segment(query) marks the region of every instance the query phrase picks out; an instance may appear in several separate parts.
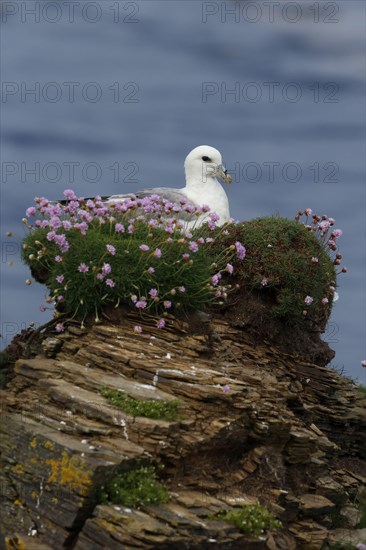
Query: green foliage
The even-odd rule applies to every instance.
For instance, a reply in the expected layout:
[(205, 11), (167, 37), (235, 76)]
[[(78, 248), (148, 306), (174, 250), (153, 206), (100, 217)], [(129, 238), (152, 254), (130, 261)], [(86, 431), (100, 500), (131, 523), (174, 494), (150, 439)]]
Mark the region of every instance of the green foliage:
[(101, 502), (106, 503), (121, 504), (133, 508), (154, 504), (161, 504), (166, 502), (169, 497), (168, 490), (157, 480), (156, 469), (152, 466), (141, 466), (126, 473), (116, 475), (106, 486), (101, 488)]
[[(208, 247), (200, 246), (195, 253), (190, 252), (187, 239), (182, 239), (182, 232), (176, 231), (168, 241), (166, 232), (158, 228), (150, 229), (145, 222), (136, 223), (134, 234), (115, 233), (115, 224), (91, 222), (85, 235), (74, 229), (67, 231), (67, 239), (70, 245), (70, 250), (63, 254), (61, 263), (55, 262), (55, 257), (61, 253), (56, 243), (47, 241), (48, 229), (34, 228), (23, 241), (23, 261), (30, 267), (37, 279), (37, 271), (44, 278), (51, 295), (55, 300), (59, 300), (58, 309), (83, 319), (90, 314), (98, 314), (106, 305), (117, 306), (122, 303), (133, 304), (133, 302), (147, 299), (146, 309), (155, 314), (162, 314), (166, 309), (164, 301), (172, 301), (172, 308), (200, 309), (213, 299), (213, 292), (210, 288), (210, 277), (225, 266), (235, 252), (231, 250), (219, 258), (214, 258), (208, 252)], [(112, 272), (102, 280), (98, 279), (104, 264), (109, 264)], [(150, 299), (149, 293), (150, 289), (158, 289), (158, 299)], [(113, 245), (116, 249), (115, 256), (108, 253), (106, 245)], [(87, 272), (80, 272), (78, 268), (81, 263), (85, 263), (89, 268)], [(149, 251), (143, 253), (139, 247), (143, 244), (149, 245)], [(159, 259), (154, 254), (156, 249), (161, 250), (162, 255)], [(113, 287), (106, 285), (107, 278), (113, 279)], [(62, 283), (57, 282), (56, 277), (61, 275), (65, 276)], [(182, 254), (190, 254), (190, 258), (184, 259)], [(216, 259), (217, 266), (213, 269), (213, 259)]]
[(282, 527), (282, 523), (276, 519), (274, 515), (268, 511), (266, 507), (258, 504), (253, 505), (244, 505), (241, 509), (231, 510), (220, 516), (221, 519), (235, 525), (243, 532), (250, 535), (259, 536), (266, 530), (273, 528), (278, 528)]
[(172, 421), (176, 419), (179, 404), (179, 400), (167, 401), (169, 402), (158, 400), (137, 400), (129, 396), (123, 392), (115, 389), (103, 388), (101, 391), (102, 396), (108, 399), (110, 403), (127, 413), (133, 416), (137, 416)]
[[(246, 258), (242, 265), (235, 265), (237, 275), (242, 286), (252, 292), (257, 292), (271, 303), (269, 310), (271, 316), (287, 323), (295, 324), (303, 322), (304, 318), (328, 318), (332, 302), (333, 294), (331, 286), (335, 287), (336, 275), (335, 268), (331, 259), (329, 247), (323, 242), (311, 231), (307, 230), (303, 224), (283, 218), (271, 217), (265, 217), (245, 222), (233, 227), (230, 233), (230, 243), (234, 240), (240, 240), (246, 248)], [(305, 300), (307, 296), (313, 297), (312, 305), (306, 305)], [(228, 242), (228, 237), (222, 237), (220, 244), (224, 247)], [(322, 303), (323, 298), (329, 299), (327, 304)], [(317, 262), (311, 258), (318, 258)]]

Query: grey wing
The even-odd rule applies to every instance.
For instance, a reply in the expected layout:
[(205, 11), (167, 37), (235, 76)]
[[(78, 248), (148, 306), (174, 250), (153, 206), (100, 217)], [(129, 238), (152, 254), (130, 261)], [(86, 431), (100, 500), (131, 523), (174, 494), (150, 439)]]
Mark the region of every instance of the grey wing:
[[(104, 203), (108, 205), (118, 202), (122, 202), (127, 199), (132, 198), (143, 198), (152, 195), (158, 195), (162, 198), (174, 203), (180, 204), (179, 203), (181, 199), (186, 199), (186, 204), (195, 208), (198, 206), (192, 201), (188, 200), (185, 194), (179, 189), (163, 187), (153, 188), (145, 189), (136, 193), (118, 194), (119, 195), (102, 196), (101, 198)], [(191, 213), (183, 210), (178, 213), (178, 218), (185, 221), (191, 221), (195, 216)], [(52, 201), (52, 204), (56, 204), (67, 205), (69, 201), (67, 200), (62, 200), (60, 201)], [(89, 198), (93, 200), (93, 196)], [(88, 198), (84, 199), (88, 201)]]
[[(104, 197), (103, 198), (107, 204), (110, 203), (122, 201), (132, 197), (142, 198), (147, 197), (153, 195), (158, 195), (162, 198), (174, 203), (179, 204), (180, 199), (185, 199), (187, 204), (196, 208), (197, 204), (187, 199), (186, 195), (179, 189), (163, 187), (153, 188), (145, 189), (141, 191), (134, 194), (118, 195), (114, 195), (110, 196), (106, 201)], [(191, 213), (183, 210), (178, 213), (178, 218), (186, 221), (190, 221), (195, 216)]]

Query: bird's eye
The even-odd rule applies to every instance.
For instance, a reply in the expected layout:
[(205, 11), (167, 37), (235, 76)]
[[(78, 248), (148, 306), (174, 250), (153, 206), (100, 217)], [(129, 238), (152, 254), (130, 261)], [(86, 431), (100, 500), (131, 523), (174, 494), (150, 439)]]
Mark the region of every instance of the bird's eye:
[(206, 162), (210, 162), (211, 160), (208, 156), (204, 156), (203, 155), (202, 160)]

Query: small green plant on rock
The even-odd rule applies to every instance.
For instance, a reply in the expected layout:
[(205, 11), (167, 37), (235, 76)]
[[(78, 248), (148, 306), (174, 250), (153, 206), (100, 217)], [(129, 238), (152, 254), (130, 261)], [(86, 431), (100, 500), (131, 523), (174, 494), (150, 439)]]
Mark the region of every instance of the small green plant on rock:
[(154, 419), (172, 421), (176, 419), (179, 404), (178, 400), (169, 401), (155, 400), (137, 400), (127, 395), (126, 393), (119, 390), (107, 388), (103, 388), (101, 391), (102, 396), (106, 398), (113, 405), (130, 415), (150, 418)]
[(122, 504), (128, 507), (136, 508), (153, 504), (161, 504), (166, 502), (169, 497), (168, 491), (157, 479), (156, 471), (154, 466), (141, 466), (127, 472), (116, 475), (106, 486), (101, 487), (101, 502), (104, 503)]
[(235, 525), (243, 532), (250, 535), (259, 536), (265, 531), (272, 528), (278, 528), (282, 527), (282, 523), (278, 520), (275, 517), (272, 513), (268, 511), (266, 507), (259, 504), (252, 505), (245, 505), (241, 508), (237, 510), (230, 510), (219, 517), (221, 519)]

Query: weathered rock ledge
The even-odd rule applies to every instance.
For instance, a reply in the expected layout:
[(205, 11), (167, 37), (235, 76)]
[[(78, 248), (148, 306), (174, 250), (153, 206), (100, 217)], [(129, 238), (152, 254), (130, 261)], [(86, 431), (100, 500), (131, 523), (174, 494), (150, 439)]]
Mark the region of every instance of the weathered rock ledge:
[[(72, 326), (60, 337), (39, 336), (40, 352), (30, 358), (21, 358), (15, 363), (14, 376), (2, 394), (1, 450), (2, 458), (1, 480), (2, 508), (0, 522), (4, 548), (49, 549), (73, 548), (80, 550), (218, 548), (226, 549), (313, 550), (331, 547), (336, 541), (363, 542), (366, 530), (356, 530), (360, 515), (354, 501), (363, 493), (366, 479), (365, 402), (352, 384), (332, 370), (307, 362), (306, 357), (281, 351), (272, 344), (264, 341), (254, 343), (250, 336), (218, 316), (211, 319), (206, 334), (194, 334), (183, 321), (171, 321), (168, 330), (158, 331), (148, 319), (142, 321), (131, 313), (120, 321), (95, 325), (84, 331)], [(167, 504), (134, 510), (114, 505), (97, 505), (96, 496), (98, 485), (118, 471), (128, 470), (137, 460), (164, 465), (163, 480), (171, 494)], [(180, 399), (179, 420), (172, 422), (129, 416), (109, 404), (99, 391), (105, 386), (120, 389), (136, 399)], [(211, 518), (218, 511), (258, 501), (268, 507), (283, 523), (283, 529), (265, 533), (260, 539), (242, 534), (236, 527)], [(143, 328), (143, 334), (133, 334), (132, 327), (138, 322)]]

